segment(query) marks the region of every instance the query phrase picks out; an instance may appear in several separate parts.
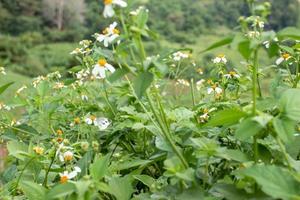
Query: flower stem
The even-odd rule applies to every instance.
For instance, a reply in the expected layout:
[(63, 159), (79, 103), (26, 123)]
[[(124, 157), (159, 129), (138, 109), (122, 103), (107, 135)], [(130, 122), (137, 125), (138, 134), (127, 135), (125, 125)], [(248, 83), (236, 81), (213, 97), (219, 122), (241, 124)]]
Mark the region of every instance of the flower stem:
[(191, 88), (192, 102), (194, 108), (196, 104), (195, 95), (194, 85), (194, 81), (192, 78), (191, 81), (191, 86), (190, 84)]

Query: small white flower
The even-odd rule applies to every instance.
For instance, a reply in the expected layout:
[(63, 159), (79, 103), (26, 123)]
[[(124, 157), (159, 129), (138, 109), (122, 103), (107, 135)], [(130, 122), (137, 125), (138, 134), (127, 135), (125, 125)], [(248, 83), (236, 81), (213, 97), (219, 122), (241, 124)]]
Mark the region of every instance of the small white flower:
[(176, 61), (180, 61), (181, 60), (189, 57), (189, 55), (185, 53), (183, 53), (179, 51), (174, 53), (173, 53), (172, 57), (173, 55), (173, 60)]
[(283, 61), (287, 61), (291, 58), (290, 54), (286, 53), (281, 54), (281, 58), (280, 56), (276, 61), (276, 65), (280, 65)]
[(202, 79), (196, 82), (196, 88), (199, 92), (200, 90), (204, 85), (205, 81), (206, 80)]
[[(130, 12), (129, 14), (133, 16), (135, 16), (139, 15), (140, 12), (144, 9), (146, 8), (142, 6), (141, 6), (135, 10)], [(144, 11), (149, 12), (149, 10), (147, 9)]]
[(91, 115), (85, 119), (85, 123), (87, 123), (89, 125), (93, 124), (96, 119), (97, 118), (93, 115)]
[(82, 54), (82, 49), (78, 48), (75, 49), (71, 52), (69, 53), (72, 55)]
[(224, 77), (228, 79), (233, 79), (234, 78), (239, 79), (240, 77), (241, 76), (234, 71), (230, 71), (228, 74), (224, 74)]
[(44, 76), (39, 76), (35, 78), (32, 83), (33, 87), (36, 88), (40, 82), (46, 79)]
[(190, 84), (187, 80), (181, 79), (177, 79), (176, 84), (177, 85), (181, 85), (189, 87), (190, 85)]
[(256, 38), (260, 36), (260, 32), (256, 31), (250, 31), (245, 35), (248, 36), (250, 38)]
[(52, 87), (55, 89), (61, 89), (66, 87), (63, 82), (56, 82), (54, 86)]
[(214, 93), (219, 95), (220, 94), (223, 92), (222, 88), (219, 87), (215, 84), (213, 85), (209, 88), (208, 87), (207, 93), (209, 94)]
[(88, 99), (89, 99), (87, 95), (81, 95), (82, 102), (83, 101), (88, 101)]
[(81, 169), (79, 167), (75, 166), (73, 171), (69, 173), (68, 171), (64, 171), (63, 173), (59, 173), (60, 177), (60, 181), (61, 183), (65, 183), (74, 178), (79, 174), (77, 173), (81, 173)]
[(62, 154), (62, 153), (59, 154), (59, 158), (61, 162), (67, 162), (72, 160), (73, 158), (73, 154), (74, 156), (73, 152), (69, 151), (66, 151), (66, 152)]
[(98, 127), (100, 129), (98, 130), (103, 130), (107, 129), (110, 124), (111, 124), (109, 120), (106, 118), (102, 117), (100, 118), (96, 118), (94, 121), (94, 125)]
[(226, 64), (227, 62), (227, 60), (224, 54), (220, 54), (215, 58), (213, 59), (213, 63), (216, 64), (221, 64), (219, 63), (223, 64)]
[(6, 75), (5, 68), (4, 67), (0, 67), (0, 73), (4, 75)]
[(122, 7), (127, 7), (127, 3), (125, 1), (121, 0), (103, 0), (104, 2), (104, 8), (103, 15), (105, 18), (109, 17), (113, 17), (115, 13), (114, 8), (113, 10), (113, 5), (116, 5)]
[(79, 42), (79, 45), (84, 46), (82, 47), (87, 48), (91, 45), (92, 41), (90, 40), (83, 40)]
[(106, 77), (106, 72), (107, 70), (111, 72), (112, 73), (114, 73), (115, 69), (111, 64), (107, 63), (108, 62), (104, 59), (99, 59), (98, 63), (95, 65), (93, 71), (92, 69), (92, 74), (98, 79), (102, 79)]
[(102, 34), (95, 33), (94, 36), (98, 42), (103, 42), (104, 46), (107, 47), (117, 38), (119, 37), (120, 33), (120, 31), (116, 28), (117, 24), (117, 22), (113, 22), (113, 23), (109, 25), (110, 26), (104, 29)]
[(26, 87), (28, 86), (24, 85), (16, 91), (16, 95), (18, 95), (24, 90), (28, 88)]

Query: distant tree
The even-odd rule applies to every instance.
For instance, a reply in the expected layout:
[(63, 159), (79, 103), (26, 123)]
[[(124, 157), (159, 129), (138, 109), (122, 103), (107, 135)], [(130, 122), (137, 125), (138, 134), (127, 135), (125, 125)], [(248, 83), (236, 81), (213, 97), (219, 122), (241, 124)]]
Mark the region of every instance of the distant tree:
[(54, 26), (59, 30), (65, 29), (63, 28), (74, 23), (83, 24), (86, 7), (84, 0), (43, 0), (42, 3), (42, 12), (44, 19), (48, 22), (50, 26)]

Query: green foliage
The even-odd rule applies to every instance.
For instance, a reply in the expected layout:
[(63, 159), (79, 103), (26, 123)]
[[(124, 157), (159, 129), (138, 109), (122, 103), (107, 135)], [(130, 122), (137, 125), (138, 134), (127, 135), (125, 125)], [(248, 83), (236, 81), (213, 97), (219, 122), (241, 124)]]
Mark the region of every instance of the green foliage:
[[(207, 44), (201, 48), (206, 52), (227, 46), (242, 59), (242, 68), (235, 68), (227, 55), (210, 53), (205, 58), (208, 66), (201, 69), (190, 48), (166, 49), (158, 56), (155, 47), (150, 54), (143, 42), (149, 43), (153, 40), (160, 42), (148, 22), (156, 19), (144, 8), (129, 12), (139, 4), (129, 1), (128, 8), (113, 5), (116, 24), (112, 24), (90, 40), (82, 40), (72, 54), (75, 60), (70, 60), (71, 69), (63, 74), (57, 71), (35, 78), (25, 86), (17, 90), (12, 100), (0, 102), (0, 136), (8, 151), (7, 167), (1, 176), (1, 199), (114, 199), (118, 200), (145, 199), (299, 199), (300, 156), (299, 137), (300, 63), (298, 33), (297, 28), (288, 28), (278, 33), (264, 29), (271, 9), (268, 3), (247, 0), (249, 9), (233, 1), (215, 3), (216, 8), (237, 6), (248, 15), (239, 19), (239, 32), (235, 31), (228, 37), (211, 45)], [(160, 12), (167, 19), (175, 20), (176, 24), (166, 26), (167, 30), (185, 29), (197, 33), (201, 31), (199, 27), (191, 27), (191, 21), (198, 20), (191, 14), (205, 8), (212, 8), (211, 2), (181, 1), (177, 4), (168, 0), (163, 4), (175, 10), (171, 13)], [(42, 45), (26, 37), (28, 47), (22, 51), (41, 60), (47, 70), (52, 70), (54, 65), (61, 69), (61, 63), (67, 62), (71, 49), (69, 44)], [(277, 60), (262, 65), (260, 58), (268, 56)], [(3, 81), (0, 91), (9, 90), (9, 81)], [(5, 69), (0, 67), (1, 81), (6, 75)], [(22, 115), (13, 115), (17, 108), (21, 110)], [(61, 21), (56, 24), (62, 30)], [(235, 16), (239, 11), (231, 11)], [(196, 78), (186, 80), (186, 76)], [(18, 50), (15, 54), (22, 56)], [(266, 91), (269, 85), (271, 92)], [(11, 39), (18, 41), (20, 37)], [(274, 79), (270, 83), (267, 78)], [(21, 2), (14, 0), (13, 4)]]

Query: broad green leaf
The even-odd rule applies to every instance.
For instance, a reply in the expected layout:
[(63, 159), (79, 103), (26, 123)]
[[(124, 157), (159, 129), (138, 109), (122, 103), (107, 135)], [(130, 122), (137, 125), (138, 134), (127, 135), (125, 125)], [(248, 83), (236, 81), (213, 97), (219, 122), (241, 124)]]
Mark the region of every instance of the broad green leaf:
[(238, 50), (243, 57), (247, 60), (250, 58), (252, 51), (252, 49), (250, 47), (250, 41), (244, 41), (238, 44)]
[(74, 182), (75, 188), (76, 186), (77, 194), (77, 200), (84, 200), (84, 196), (85, 194), (89, 189), (91, 182), (92, 181), (85, 181), (81, 180), (81, 181)]
[(230, 44), (233, 40), (234, 37), (232, 36), (228, 36), (230, 37), (227, 37), (217, 42), (216, 42), (204, 50), (199, 53), (201, 53), (214, 49), (220, 47)]
[(221, 149), (218, 154), (218, 156), (229, 160), (233, 160), (239, 162), (247, 162), (251, 160), (251, 159), (247, 154), (240, 151), (241, 150), (229, 149)]
[(132, 158), (134, 159), (126, 159), (126, 160), (122, 162), (118, 162), (111, 166), (112, 171), (113, 170), (117, 170), (117, 171), (133, 168), (137, 167), (144, 166), (151, 162), (151, 160), (144, 160), (136, 158), (137, 159)]
[(255, 135), (260, 132), (263, 128), (259, 123), (255, 121), (251, 118), (249, 118), (244, 120), (243, 120), (236, 130), (235, 137), (240, 140), (244, 141), (249, 138)]
[(59, 184), (52, 188), (47, 194), (47, 199), (52, 200), (50, 199), (54, 199), (66, 197), (66, 196), (71, 194), (76, 191), (76, 188), (74, 184), (72, 183), (66, 183), (64, 184)]
[(107, 156), (101, 157), (96, 159), (93, 164), (90, 165), (90, 171), (91, 175), (95, 181), (99, 181), (102, 177), (103, 178), (106, 173), (107, 173), (109, 165), (109, 155), (105, 155)]
[(21, 189), (22, 189), (25, 194), (26, 197), (30, 200), (43, 200), (45, 199), (46, 189), (40, 185), (36, 183), (29, 181), (22, 181), (20, 184)]
[(109, 190), (108, 192), (116, 197), (117, 200), (128, 200), (130, 199), (132, 194), (134, 191), (134, 190), (131, 184), (132, 184), (129, 176), (125, 176), (127, 177), (114, 177), (110, 179), (108, 186), (109, 186)]
[(285, 143), (290, 142), (294, 139), (294, 135), (295, 131), (296, 122), (288, 118), (284, 117), (280, 118), (281, 117), (277, 117), (273, 119), (273, 125), (275, 130), (278, 135)]
[(288, 27), (278, 32), (277, 35), (280, 38), (289, 38), (298, 39), (299, 41), (300, 37), (300, 29), (295, 27)]
[(7, 145), (7, 150), (8, 148), (9, 155), (11, 155), (17, 158), (22, 160), (23, 159), (29, 155), (28, 152), (28, 146), (23, 143), (15, 141), (9, 141)]
[(291, 174), (291, 173), (284, 169), (283, 168), (272, 165), (256, 165), (249, 168), (242, 170), (236, 172), (236, 174), (243, 175), (253, 178), (262, 188), (263, 191), (274, 198), (287, 200), (292, 199), (300, 199), (300, 182), (297, 182)]
[(175, 200), (199, 200), (201, 199), (206, 200), (206, 198), (204, 196), (205, 192), (204, 192), (203, 188), (199, 187), (195, 187), (188, 189), (184, 190), (181, 194), (176, 195)]
[(246, 113), (238, 109), (232, 108), (234, 109), (228, 109), (219, 111), (214, 114), (205, 126), (212, 126), (210, 127), (217, 126), (229, 126), (238, 123), (240, 119), (246, 116)]
[(136, 94), (138, 98), (141, 98), (146, 91), (147, 89), (151, 84), (153, 80), (153, 74), (149, 72), (143, 72), (139, 74), (134, 81), (134, 89)]
[(6, 84), (5, 84), (0, 87), (0, 96), (7, 88), (8, 90), (8, 87), (12, 85), (13, 83), (14, 85), (14, 82), (10, 82)]
[(112, 83), (113, 82), (117, 81), (118, 80), (128, 73), (128, 70), (124, 69), (118, 69), (108, 77), (107, 80)]
[(296, 121), (300, 121), (300, 90), (298, 89), (289, 89), (283, 93), (280, 100), (280, 104), (281, 110), (285, 116), (291, 119)]
[(155, 179), (150, 176), (146, 175), (133, 175), (133, 179), (134, 178), (140, 181), (144, 184), (150, 188), (152, 187), (155, 182)]

